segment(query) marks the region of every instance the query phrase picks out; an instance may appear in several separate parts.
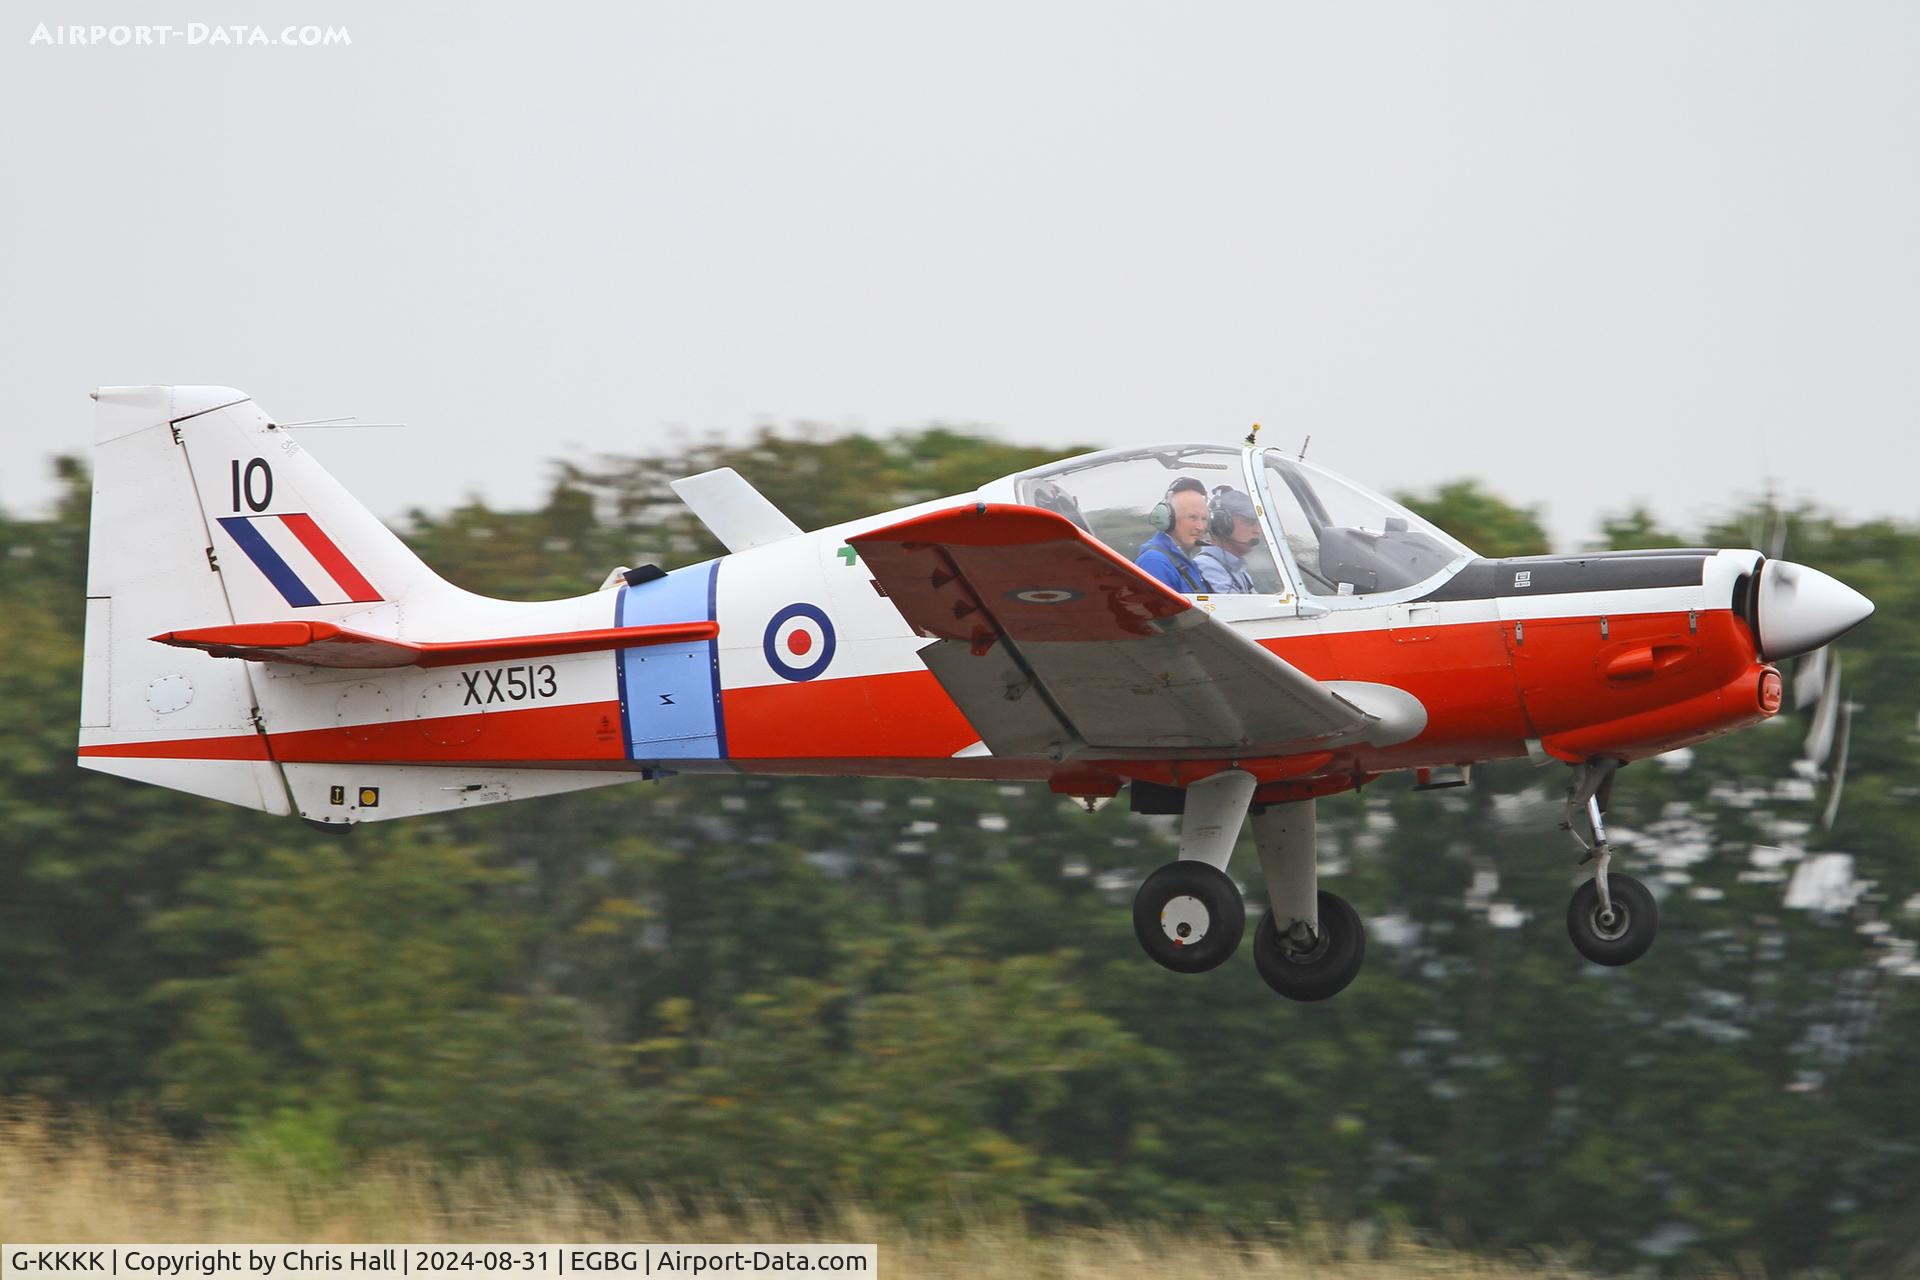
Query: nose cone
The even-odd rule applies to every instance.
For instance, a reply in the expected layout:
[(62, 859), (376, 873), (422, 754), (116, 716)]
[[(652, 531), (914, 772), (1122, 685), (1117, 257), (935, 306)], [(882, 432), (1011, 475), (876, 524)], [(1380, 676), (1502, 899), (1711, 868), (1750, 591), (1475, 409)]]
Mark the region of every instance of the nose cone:
[(1772, 559), (1763, 565), (1760, 576), (1757, 615), (1760, 649), (1766, 661), (1778, 661), (1811, 651), (1836, 639), (1871, 615), (1875, 607), (1869, 599), (1824, 572), (1792, 562)]

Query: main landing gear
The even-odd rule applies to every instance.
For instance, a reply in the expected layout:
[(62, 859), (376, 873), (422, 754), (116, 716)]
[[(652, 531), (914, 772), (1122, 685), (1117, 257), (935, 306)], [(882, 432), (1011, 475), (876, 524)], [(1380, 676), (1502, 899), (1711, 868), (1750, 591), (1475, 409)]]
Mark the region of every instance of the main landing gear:
[[(1179, 860), (1157, 870), (1144, 881), (1134, 902), (1133, 923), (1140, 945), (1154, 961), (1173, 971), (1197, 974), (1220, 966), (1237, 950), (1245, 931), (1245, 903), (1226, 870), (1241, 822), (1248, 816), (1256, 780), (1240, 770), (1227, 770), (1186, 788)], [(1276, 993), (1296, 1001), (1321, 1001), (1345, 990), (1365, 961), (1366, 936), (1360, 917), (1345, 900), (1317, 886), (1314, 800), (1253, 808), (1250, 817), (1268, 889), (1269, 907), (1253, 933), (1255, 969)], [(1591, 962), (1608, 966), (1631, 964), (1650, 949), (1658, 929), (1658, 907), (1650, 891), (1639, 880), (1610, 872), (1612, 852), (1603, 818), (1620, 760), (1596, 756), (1577, 765), (1568, 792), (1566, 820), (1562, 824), (1594, 865), (1594, 876), (1572, 895), (1566, 923), (1574, 947)]]
[[(1576, 890), (1568, 907), (1567, 927), (1574, 946), (1586, 959), (1602, 965), (1622, 966), (1640, 958), (1653, 943), (1658, 927), (1658, 908), (1650, 892), (1638, 879), (1609, 872), (1612, 850), (1605, 833), (1604, 816), (1619, 760), (1597, 756), (1576, 766), (1568, 792), (1567, 815), (1562, 825), (1585, 851), (1581, 862), (1595, 861), (1594, 877)], [(1579, 830), (1579, 818), (1584, 817), (1591, 834), (1590, 842)]]
[[(1243, 818), (1247, 815), (1255, 783), (1251, 775), (1231, 769), (1187, 788), (1179, 860), (1150, 874), (1136, 896), (1133, 915), (1136, 936), (1149, 957), (1169, 969), (1190, 974), (1216, 968), (1234, 952), (1244, 934), (1245, 908), (1239, 891), (1225, 871)], [(1251, 816), (1271, 904), (1254, 933), (1255, 966), (1265, 981), (1280, 995), (1299, 1001), (1321, 1001), (1343, 990), (1359, 972), (1365, 953), (1365, 932), (1356, 911), (1343, 899), (1317, 887), (1314, 800), (1306, 800), (1256, 809)]]

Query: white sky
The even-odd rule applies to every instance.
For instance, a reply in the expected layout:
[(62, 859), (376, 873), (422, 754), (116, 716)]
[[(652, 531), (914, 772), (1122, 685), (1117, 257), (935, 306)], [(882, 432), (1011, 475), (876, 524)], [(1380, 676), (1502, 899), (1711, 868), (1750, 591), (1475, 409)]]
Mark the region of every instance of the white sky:
[[(94, 384), (198, 381), (243, 387), (283, 421), (349, 413), (410, 428), (306, 436), (335, 472), (384, 516), (480, 493), (498, 505), (538, 502), (555, 456), (654, 449), (674, 429), (743, 435), (757, 423), (804, 420), (877, 430), (948, 420), (1035, 444), (1237, 438), (1256, 419), (1274, 444), (1313, 434), (1312, 457), (1387, 491), (1475, 476), (1508, 500), (1545, 507), (1557, 543), (1571, 547), (1636, 498), (1689, 527), (1764, 483), (1851, 513), (1913, 516), (1920, 359), (1920, 7), (1899, 3), (606, 4), (430, 6), (25, 0), (0, 20), (0, 406), (0, 508), (32, 511), (50, 495), (45, 457), (86, 447)], [(38, 23), (344, 24), (352, 47), (46, 47), (30, 43)]]

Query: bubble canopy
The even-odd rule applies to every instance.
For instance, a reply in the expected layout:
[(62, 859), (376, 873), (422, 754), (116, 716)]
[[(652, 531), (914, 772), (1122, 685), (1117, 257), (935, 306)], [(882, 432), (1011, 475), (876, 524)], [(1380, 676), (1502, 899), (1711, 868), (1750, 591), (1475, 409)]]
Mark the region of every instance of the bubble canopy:
[[(1413, 598), (1443, 581), (1475, 557), (1473, 551), (1408, 508), (1319, 465), (1285, 455), (1279, 450), (1192, 443), (1105, 451), (1053, 464), (1011, 477), (1012, 500), (1061, 514), (1121, 555), (1133, 561), (1161, 527), (1153, 518), (1163, 502), (1162, 525), (1182, 489), (1207, 495), (1207, 526), (1197, 545), (1181, 545), (1191, 556), (1211, 545), (1235, 551), (1255, 594), (1296, 594), (1335, 606)], [(1244, 520), (1250, 497), (1256, 520)], [(1178, 542), (1183, 535), (1177, 527), (1168, 532)]]

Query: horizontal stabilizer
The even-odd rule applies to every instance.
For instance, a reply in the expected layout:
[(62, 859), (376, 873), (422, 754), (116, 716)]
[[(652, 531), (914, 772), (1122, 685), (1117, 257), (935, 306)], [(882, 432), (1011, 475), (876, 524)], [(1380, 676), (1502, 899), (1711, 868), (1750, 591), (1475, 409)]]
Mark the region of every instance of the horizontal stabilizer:
[(319, 620), (281, 622), (225, 625), (167, 632), (150, 638), (160, 643), (203, 650), (213, 656), (329, 668), (370, 669), (408, 667), (435, 668), (707, 640), (717, 637), (718, 624), (710, 620), (447, 642), (411, 642), (359, 632)]

